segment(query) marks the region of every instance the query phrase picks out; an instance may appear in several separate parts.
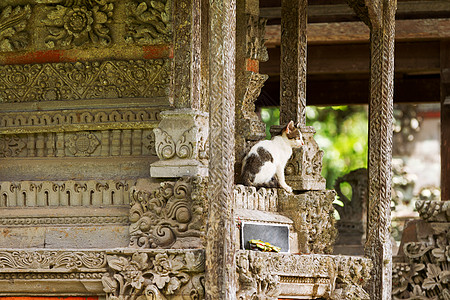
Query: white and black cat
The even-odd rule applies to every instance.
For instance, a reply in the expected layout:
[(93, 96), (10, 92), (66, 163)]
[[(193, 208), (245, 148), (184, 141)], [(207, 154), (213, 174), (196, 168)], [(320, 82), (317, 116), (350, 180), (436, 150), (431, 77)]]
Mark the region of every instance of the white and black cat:
[(242, 169), (242, 179), (244, 184), (254, 186), (276, 187), (278, 184), (288, 192), (292, 192), (292, 188), (286, 184), (285, 180), (284, 171), (287, 162), (292, 154), (292, 148), (299, 148), (304, 144), (300, 130), (294, 126), (294, 122), (292, 120), (281, 132), (281, 134), (272, 138), (272, 140), (264, 140), (257, 143), (252, 147), (247, 155), (244, 159)]

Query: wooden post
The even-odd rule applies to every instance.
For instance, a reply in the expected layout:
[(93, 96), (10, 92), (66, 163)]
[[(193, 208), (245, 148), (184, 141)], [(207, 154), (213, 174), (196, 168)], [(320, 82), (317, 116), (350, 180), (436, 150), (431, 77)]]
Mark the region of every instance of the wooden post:
[(282, 0), (281, 37), (280, 86), (281, 84), (280, 96), (280, 125), (286, 124), (291, 120), (304, 126), (306, 123), (305, 115), (306, 103), (306, 63), (307, 39), (306, 34), (307, 14), (306, 10), (307, 6), (307, 0)]
[(235, 101), (235, 39), (236, 5), (235, 0), (216, 0), (209, 3), (209, 68), (210, 104), (209, 141), (210, 145), (209, 166), (209, 181), (208, 196), (209, 206), (206, 239), (206, 299), (236, 299), (236, 267), (234, 213), (234, 177)]
[(441, 200), (450, 200), (450, 178), (449, 174), (450, 168), (450, 41), (442, 41), (441, 44), (440, 56), (441, 74), (441, 142)]
[(374, 264), (371, 281), (368, 285), (370, 299), (385, 300), (391, 299), (392, 283), (392, 247), (390, 238), (391, 216), (390, 208), (391, 196), (391, 173), (393, 122), (393, 96), (394, 62), (395, 20), (396, 0), (389, 0), (371, 1), (365, 0), (370, 20), (371, 65), (370, 70), (371, 75), (370, 84), (369, 115), (369, 152), (368, 171), (369, 175), (368, 208), (368, 221), (365, 251), (366, 255), (371, 258)]

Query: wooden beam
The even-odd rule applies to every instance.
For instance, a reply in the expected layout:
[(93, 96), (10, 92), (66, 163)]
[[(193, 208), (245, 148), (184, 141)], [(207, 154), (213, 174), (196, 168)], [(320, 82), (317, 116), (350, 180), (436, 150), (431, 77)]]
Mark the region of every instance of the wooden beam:
[[(334, 74), (357, 73), (369, 73), (369, 68), (370, 50), (368, 44), (349, 44), (345, 45), (339, 44), (331, 45), (308, 45), (307, 72), (309, 75), (316, 74)], [(418, 74), (438, 74), (440, 65), (439, 54), (439, 42), (434, 41), (428, 42), (400, 42), (396, 43), (395, 54), (395, 69), (397, 73)], [(269, 48), (269, 61), (260, 64), (260, 73), (275, 76), (280, 73), (280, 48)]]
[[(308, 44), (351, 43), (367, 43), (369, 40), (369, 29), (361, 22), (342, 22), (338, 23), (321, 23), (307, 24), (307, 28)], [(450, 19), (423, 19), (419, 20), (396, 20), (396, 41), (415, 41), (450, 38)], [(280, 25), (271, 25), (266, 27), (265, 43), (268, 48), (276, 47), (280, 45), (281, 33)]]
[[(442, 0), (428, 0), (424, 1), (398, 1), (396, 20), (434, 18), (446, 18), (450, 17), (450, 1)], [(310, 5), (313, 3), (309, 3), (308, 8), (308, 23), (322, 23), (359, 21), (359, 19), (351, 8), (346, 3), (336, 3), (325, 5)], [(260, 16), (269, 19), (268, 24), (280, 24), (281, 16), (281, 6), (274, 2), (274, 6), (270, 7), (260, 7)]]
[[(308, 76), (307, 81), (307, 105), (327, 106), (338, 105), (367, 105), (369, 92), (369, 80), (368, 76), (362, 76), (354, 78), (341, 77), (335, 78), (330, 77), (326, 78), (317, 78), (317, 76)], [(438, 103), (440, 100), (439, 88), (440, 90), (440, 79), (438, 74), (430, 76), (400, 77), (394, 79), (394, 103), (427, 103), (431, 102)], [(268, 106), (279, 106), (279, 77), (271, 77), (266, 83), (256, 103), (257, 107)]]

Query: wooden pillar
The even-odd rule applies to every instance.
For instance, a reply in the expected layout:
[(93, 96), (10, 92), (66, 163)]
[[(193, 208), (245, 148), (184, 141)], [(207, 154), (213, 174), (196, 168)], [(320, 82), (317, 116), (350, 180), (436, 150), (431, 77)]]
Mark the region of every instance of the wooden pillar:
[(441, 68), (441, 200), (450, 200), (450, 124), (450, 41), (442, 41), (441, 44), (440, 60)]
[(209, 141), (210, 145), (209, 166), (209, 181), (208, 196), (209, 206), (206, 239), (206, 281), (205, 285), (206, 299), (236, 299), (236, 278), (234, 210), (234, 163), (235, 87), (235, 41), (236, 5), (235, 0), (216, 0), (209, 3), (209, 68), (210, 104)]
[(371, 258), (374, 264), (371, 281), (368, 285), (368, 291), (371, 299), (384, 300), (391, 300), (392, 282), (392, 247), (390, 238), (391, 216), (390, 208), (391, 196), (391, 173), (393, 122), (393, 96), (394, 62), (395, 20), (396, 0), (369, 1), (365, 0), (370, 20), (369, 26), (371, 30), (370, 40), (371, 52), (369, 115), (369, 152), (368, 171), (369, 175), (368, 208), (368, 223), (365, 250), (366, 255)]
[(306, 69), (307, 39), (306, 34), (307, 14), (306, 10), (307, 6), (307, 0), (282, 0), (281, 35), (281, 50), (280, 73), (280, 125), (286, 124), (291, 120), (302, 125), (306, 123), (305, 115), (306, 101)]

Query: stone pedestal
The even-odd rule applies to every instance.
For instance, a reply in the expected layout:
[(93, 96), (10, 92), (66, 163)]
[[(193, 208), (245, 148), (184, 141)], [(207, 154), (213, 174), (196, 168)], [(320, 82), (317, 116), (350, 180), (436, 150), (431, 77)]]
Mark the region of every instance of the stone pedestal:
[[(285, 168), (286, 183), (293, 188), (293, 190), (299, 191), (312, 190), (324, 190), (326, 187), (326, 180), (321, 176), (322, 166), (323, 150), (320, 150), (318, 144), (314, 139), (315, 129), (310, 126), (303, 126), (300, 128), (304, 142), (304, 146), (298, 149), (293, 149), (293, 153)], [(272, 136), (280, 133), (284, 126), (272, 126), (271, 131)]]
[(208, 176), (208, 145), (207, 141), (208, 137), (208, 114), (197, 110), (187, 109), (179, 109), (172, 111), (166, 111), (161, 113), (161, 121), (158, 127), (154, 129), (156, 154), (160, 160), (150, 165), (150, 176), (160, 178), (172, 178), (186, 176), (193, 176), (197, 175), (204, 176)]

